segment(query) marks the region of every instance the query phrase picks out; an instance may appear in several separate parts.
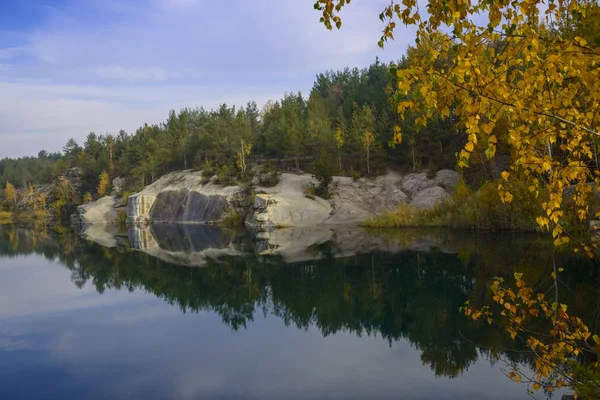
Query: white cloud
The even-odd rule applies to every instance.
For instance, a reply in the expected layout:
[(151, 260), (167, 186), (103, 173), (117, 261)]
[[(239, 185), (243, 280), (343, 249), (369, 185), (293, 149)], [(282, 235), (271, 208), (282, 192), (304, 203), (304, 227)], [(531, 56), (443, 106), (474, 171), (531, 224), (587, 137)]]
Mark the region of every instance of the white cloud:
[[(101, 133), (123, 129), (131, 131), (145, 122), (154, 123), (164, 119), (169, 109), (190, 106), (216, 107), (221, 102), (244, 104), (251, 99), (263, 104), (268, 98), (278, 98), (286, 91), (309, 91), (316, 74), (325, 70), (368, 65), (378, 54), (383, 61), (398, 59), (412, 39), (412, 34), (397, 35), (400, 39), (381, 52), (376, 45), (382, 27), (377, 15), (387, 2), (383, 0), (353, 2), (343, 13), (343, 30), (329, 32), (318, 22), (319, 16), (310, 2), (288, 0), (216, 2), (203, 0), (156, 0), (143, 6), (114, 1), (85, 0), (61, 9), (52, 8), (45, 22), (26, 34), (28, 41), (24, 46), (0, 49), (0, 157), (34, 154), (40, 149), (59, 150), (69, 136), (81, 139), (90, 131)], [(18, 66), (12, 62), (19, 58)]]

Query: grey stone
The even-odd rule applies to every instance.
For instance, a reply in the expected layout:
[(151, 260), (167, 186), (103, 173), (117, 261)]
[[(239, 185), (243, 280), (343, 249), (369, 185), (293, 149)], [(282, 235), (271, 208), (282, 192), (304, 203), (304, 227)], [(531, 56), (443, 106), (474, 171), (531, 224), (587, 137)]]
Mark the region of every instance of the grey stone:
[(435, 207), (436, 205), (445, 201), (449, 201), (451, 198), (450, 194), (442, 188), (437, 186), (420, 190), (411, 200), (410, 205), (417, 209), (423, 210), (424, 209), (429, 209)]
[(120, 200), (113, 196), (105, 196), (94, 202), (88, 203), (77, 207), (77, 213), (79, 217), (79, 222), (84, 225), (97, 224), (110, 224), (116, 222), (117, 217), (120, 210), (118, 206), (119, 201)]
[(118, 177), (112, 180), (112, 194), (115, 196), (120, 196), (123, 194), (123, 190), (126, 182), (126, 179), (123, 177)]
[(410, 196), (413, 196), (425, 189), (430, 188), (436, 186), (435, 181), (427, 178), (427, 175), (424, 171), (420, 173), (412, 173), (405, 175), (400, 184), (401, 189)]
[(449, 193), (453, 193), (460, 178), (460, 174), (458, 172), (446, 169), (444, 169), (437, 172), (435, 177), (433, 180), (436, 186), (440, 186)]

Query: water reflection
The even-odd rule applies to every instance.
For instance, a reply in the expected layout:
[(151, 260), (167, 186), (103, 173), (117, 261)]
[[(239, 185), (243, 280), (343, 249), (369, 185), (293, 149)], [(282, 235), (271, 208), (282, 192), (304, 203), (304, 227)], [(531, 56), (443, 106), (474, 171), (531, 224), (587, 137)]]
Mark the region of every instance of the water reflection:
[[(495, 361), (501, 358), (526, 364), (531, 361), (503, 332), (484, 323), (476, 324), (459, 315), (458, 308), (467, 299), (477, 302), (489, 300), (487, 286), (494, 276), (511, 276), (514, 271), (524, 272), (532, 286), (545, 287), (553, 260), (565, 268), (559, 295), (597, 330), (600, 305), (600, 277), (590, 261), (556, 253), (552, 243), (536, 235), (486, 234), (455, 233), (443, 230), (423, 231), (415, 230), (375, 233), (353, 228), (333, 230), (288, 230), (268, 235), (220, 230), (214, 227), (183, 225), (155, 225), (148, 229), (120, 233), (110, 231), (113, 227), (103, 227), (100, 233), (65, 232), (61, 235), (11, 226), (0, 228), (0, 257), (38, 254), (49, 260), (56, 260), (68, 269), (73, 283), (79, 288), (91, 286), (99, 293), (118, 291), (149, 292), (162, 302), (177, 306), (186, 313), (202, 313), (207, 311), (235, 331), (245, 332), (253, 324), (264, 324), (256, 316), (262, 314), (309, 332), (316, 331), (322, 337), (382, 338), (391, 347), (408, 343), (416, 349), (420, 361), (440, 377), (457, 377), (482, 360)], [(91, 238), (112, 248), (92, 242)]]

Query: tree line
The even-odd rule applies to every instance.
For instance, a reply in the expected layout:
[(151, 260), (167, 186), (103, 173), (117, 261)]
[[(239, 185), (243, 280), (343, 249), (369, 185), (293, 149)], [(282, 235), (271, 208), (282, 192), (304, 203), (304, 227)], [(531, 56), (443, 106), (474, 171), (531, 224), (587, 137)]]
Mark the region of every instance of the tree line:
[[(391, 70), (410, 63), (408, 56), (395, 63), (383, 63), (377, 60), (368, 67), (330, 71), (318, 74), (308, 97), (298, 92), (286, 93), (282, 99), (267, 102), (261, 110), (252, 100), (243, 108), (222, 104), (217, 109), (185, 108), (179, 111), (171, 110), (164, 122), (152, 125), (143, 124), (134, 133), (120, 132), (103, 134), (89, 133), (82, 144), (71, 138), (60, 153), (40, 152), (37, 157), (0, 160), (0, 185), (5, 188), (7, 181), (18, 188), (49, 182), (73, 168), (79, 168), (81, 176), (80, 196), (87, 192), (96, 197), (106, 193), (106, 181), (119, 176), (127, 176), (132, 189), (152, 183), (161, 176), (172, 171), (193, 168), (238, 177), (244, 174), (247, 166), (252, 163), (268, 164), (280, 170), (312, 172), (317, 161), (324, 160), (330, 174), (352, 176), (381, 175), (390, 164), (410, 169), (454, 167), (455, 154), (463, 145), (453, 119), (439, 120), (419, 132), (419, 140), (410, 136), (413, 123), (412, 119), (398, 120), (390, 93), (394, 77)], [(404, 146), (388, 146), (394, 135), (394, 127), (399, 124), (405, 126), (408, 139)]]

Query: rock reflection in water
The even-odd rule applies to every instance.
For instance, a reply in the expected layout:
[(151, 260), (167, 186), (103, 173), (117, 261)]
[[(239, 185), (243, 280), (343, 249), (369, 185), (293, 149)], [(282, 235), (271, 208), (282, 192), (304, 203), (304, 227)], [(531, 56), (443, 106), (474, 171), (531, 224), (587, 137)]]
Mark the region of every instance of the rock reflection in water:
[(234, 231), (226, 231), (218, 227), (210, 225), (186, 224), (157, 224), (143, 227), (131, 227), (128, 231), (131, 248), (144, 252), (165, 261), (186, 266), (205, 266), (207, 259), (215, 259), (225, 256), (243, 256), (243, 243), (239, 240), (239, 235)]

